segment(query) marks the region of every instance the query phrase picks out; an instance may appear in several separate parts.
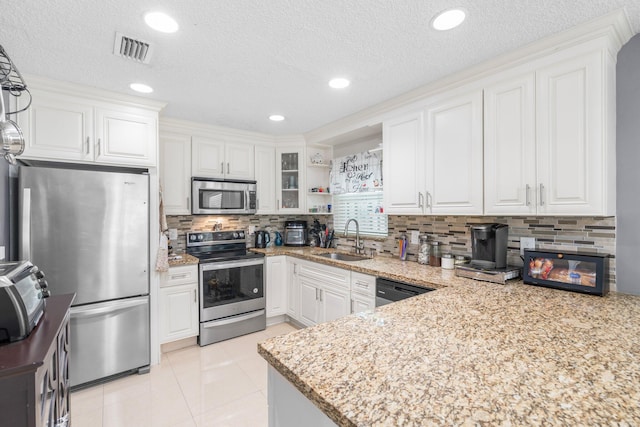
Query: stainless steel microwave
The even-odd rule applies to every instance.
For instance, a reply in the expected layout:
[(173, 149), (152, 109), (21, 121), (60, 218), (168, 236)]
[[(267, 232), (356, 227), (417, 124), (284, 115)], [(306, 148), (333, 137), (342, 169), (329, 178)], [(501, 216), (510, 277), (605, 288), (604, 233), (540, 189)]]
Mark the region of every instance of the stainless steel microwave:
[(192, 180), (192, 214), (214, 215), (235, 214), (254, 214), (256, 211), (256, 181), (235, 181), (211, 179), (194, 177)]

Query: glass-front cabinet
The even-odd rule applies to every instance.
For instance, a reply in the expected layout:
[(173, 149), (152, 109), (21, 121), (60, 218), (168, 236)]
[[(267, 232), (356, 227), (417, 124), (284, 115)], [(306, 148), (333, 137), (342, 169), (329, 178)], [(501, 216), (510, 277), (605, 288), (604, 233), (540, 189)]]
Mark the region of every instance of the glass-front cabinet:
[(276, 177), (277, 195), (276, 205), (279, 212), (294, 213), (304, 213), (303, 197), (305, 185), (304, 184), (304, 147), (283, 147), (277, 149), (276, 161), (277, 173)]

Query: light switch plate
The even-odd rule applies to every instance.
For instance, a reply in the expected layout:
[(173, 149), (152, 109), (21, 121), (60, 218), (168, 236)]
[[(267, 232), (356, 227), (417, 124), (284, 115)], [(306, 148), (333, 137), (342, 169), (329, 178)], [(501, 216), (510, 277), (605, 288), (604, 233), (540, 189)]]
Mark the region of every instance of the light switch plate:
[(177, 229), (174, 229), (170, 228), (169, 230), (168, 228), (169, 234), (169, 240), (177, 240), (178, 236), (178, 232)]
[(419, 231), (413, 230), (411, 232), (410, 243), (413, 244), (418, 244), (419, 240)]
[(533, 237), (521, 237), (520, 240), (520, 255), (524, 255), (524, 249), (535, 249), (535, 238)]
[(248, 228), (249, 235), (251, 235), (255, 233), (255, 231), (256, 227), (252, 225), (251, 224)]

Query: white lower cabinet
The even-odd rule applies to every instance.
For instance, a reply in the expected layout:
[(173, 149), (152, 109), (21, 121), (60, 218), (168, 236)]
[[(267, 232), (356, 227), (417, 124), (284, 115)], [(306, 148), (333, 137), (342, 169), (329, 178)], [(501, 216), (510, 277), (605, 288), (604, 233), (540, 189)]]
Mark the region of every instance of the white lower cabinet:
[(312, 279), (303, 276), (299, 276), (298, 283), (300, 299), (298, 320), (302, 323), (308, 326), (312, 326), (320, 322), (321, 305), (320, 296), (321, 289), (319, 283)]
[(265, 293), (266, 299), (266, 314), (267, 318), (287, 314), (287, 263), (286, 256), (274, 256), (266, 258), (266, 289)]
[(350, 293), (348, 289), (345, 289), (328, 285), (324, 285), (320, 292), (320, 303), (321, 313), (320, 317), (324, 322), (338, 319), (351, 313), (350, 300)]
[(160, 303), (160, 344), (199, 335), (199, 322), (198, 314), (199, 310), (198, 297), (198, 278), (197, 265), (171, 267), (168, 272), (162, 275), (159, 297)]
[(375, 297), (376, 277), (356, 272), (351, 272), (350, 290), (351, 292), (351, 300), (350, 313), (356, 313), (375, 309)]

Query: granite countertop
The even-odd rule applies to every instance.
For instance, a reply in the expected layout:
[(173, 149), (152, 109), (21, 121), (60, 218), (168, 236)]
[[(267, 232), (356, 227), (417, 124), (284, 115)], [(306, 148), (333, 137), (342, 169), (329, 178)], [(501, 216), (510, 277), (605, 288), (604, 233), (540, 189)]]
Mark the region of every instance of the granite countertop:
[(191, 255), (185, 253), (178, 255), (182, 258), (178, 259), (172, 259), (170, 256), (168, 262), (170, 267), (173, 267), (189, 265), (195, 265), (199, 263), (199, 259)]
[(446, 270), (439, 267), (434, 267), (419, 264), (413, 261), (401, 261), (396, 258), (379, 256), (351, 262), (328, 259), (317, 255), (329, 252), (339, 252), (334, 249), (326, 249), (314, 247), (289, 247), (281, 246), (264, 249), (251, 248), (251, 250), (268, 256), (285, 255), (333, 266), (375, 276), (411, 283), (430, 288), (439, 288), (469, 283), (469, 279), (455, 276), (454, 270)]
[(640, 297), (617, 294), (600, 297), (530, 286), (518, 282), (505, 285), (469, 281), (465, 284), (445, 288), (379, 308), (373, 312), (356, 314), (267, 340), (258, 345), (258, 352), (300, 391), (340, 426), (506, 425), (640, 425)]

